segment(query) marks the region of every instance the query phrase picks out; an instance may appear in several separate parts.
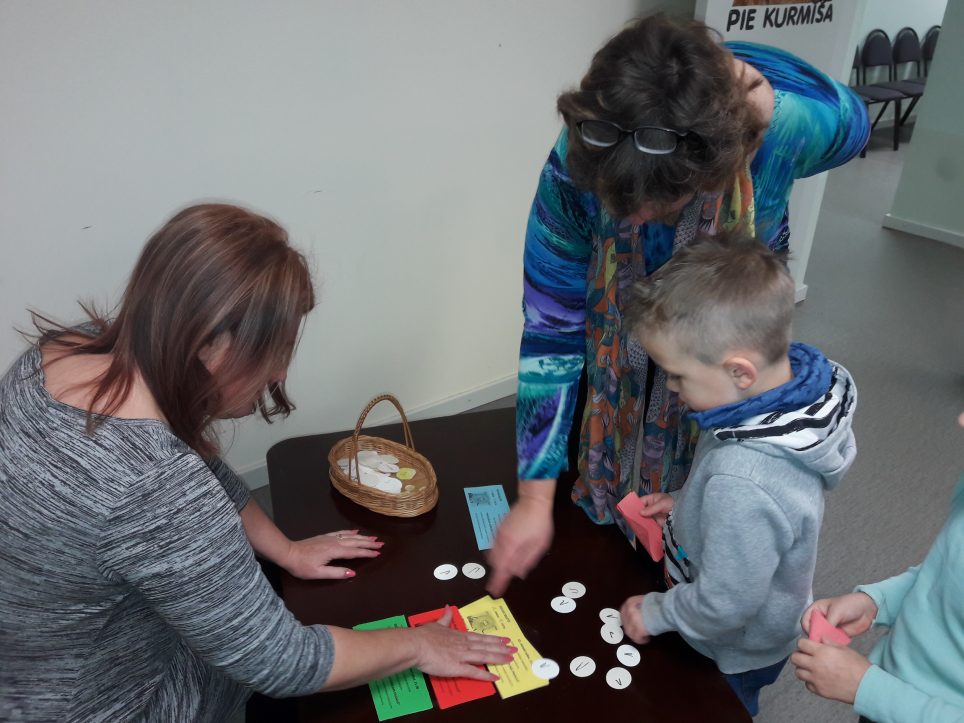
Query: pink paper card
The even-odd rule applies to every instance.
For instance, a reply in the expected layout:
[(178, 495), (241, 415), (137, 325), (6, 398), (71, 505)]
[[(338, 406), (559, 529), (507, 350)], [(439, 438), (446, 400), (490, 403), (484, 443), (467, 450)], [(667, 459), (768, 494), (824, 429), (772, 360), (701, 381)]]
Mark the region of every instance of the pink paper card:
[(845, 646), (849, 645), (851, 638), (840, 629), (831, 625), (823, 614), (819, 610), (815, 610), (811, 613), (809, 639), (818, 642), (824, 642), (824, 640)]
[(644, 507), (639, 496), (633, 492), (629, 492), (617, 505), (617, 509), (621, 512), (629, 525), (654, 561), (658, 562), (662, 560), (664, 553), (662, 539), (662, 526), (652, 518), (642, 516), (641, 511)]
[[(475, 700), (495, 694), (496, 690), (492, 682), (465, 678), (440, 678), (430, 675), (430, 681), (441, 709), (445, 709), (459, 704)], [(445, 612), (445, 608), (431, 611), (408, 617), (409, 624), (414, 627), (439, 620)], [(458, 610), (452, 605), (453, 616), (450, 624), (450, 628), (464, 632), (468, 631)]]

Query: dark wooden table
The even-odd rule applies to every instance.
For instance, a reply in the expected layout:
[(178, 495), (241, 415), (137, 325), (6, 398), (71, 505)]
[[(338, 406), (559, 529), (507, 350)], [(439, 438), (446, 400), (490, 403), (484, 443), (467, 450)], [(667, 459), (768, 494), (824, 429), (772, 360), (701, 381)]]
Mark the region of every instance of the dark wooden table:
[[(664, 635), (641, 647), (641, 663), (630, 670), (634, 683), (623, 691), (612, 690), (605, 681), (606, 670), (617, 665), (616, 647), (601, 640), (599, 611), (605, 607), (619, 608), (627, 596), (655, 590), (660, 568), (634, 552), (614, 526), (597, 527), (568, 498), (571, 481), (561, 480), (555, 507), (556, 538), (548, 555), (525, 581), (514, 581), (504, 597), (525, 635), (543, 656), (557, 660), (562, 672), (548, 686), (504, 700), (497, 695), (444, 710), (434, 709), (404, 717), (412, 722), (421, 721), (591, 721), (594, 715), (614, 721), (691, 721), (695, 723), (749, 722), (750, 718), (711, 661), (695, 652), (675, 634)], [(267, 456), (275, 522), (288, 536), (296, 539), (339, 529), (359, 528), (386, 541), (380, 558), (348, 562), (358, 576), (348, 581), (302, 581), (282, 572), (281, 591), (288, 608), (304, 624), (327, 623), (346, 627), (399, 614), (412, 615), (450, 604), (464, 605), (485, 595), (485, 579), (471, 580), (460, 574), (447, 583), (434, 579), (433, 568), (442, 563), (486, 562), (477, 546), (463, 492), (467, 486), (503, 484), (511, 501), (515, 486), (514, 411), (508, 408), (411, 423), (416, 448), (432, 462), (439, 480), (440, 498), (435, 510), (408, 520), (377, 515), (353, 503), (333, 489), (328, 479), (327, 452), (347, 432), (288, 439), (273, 446)], [(364, 686), (350, 690), (316, 695), (289, 702), (286, 716), (303, 721), (377, 721), (369, 690)], [(554, 613), (549, 604), (567, 581), (581, 581), (588, 590), (573, 613)], [(588, 655), (596, 661), (596, 672), (588, 678), (577, 678), (569, 672), (569, 661), (578, 655)], [(402, 440), (400, 424), (366, 429), (366, 434)]]

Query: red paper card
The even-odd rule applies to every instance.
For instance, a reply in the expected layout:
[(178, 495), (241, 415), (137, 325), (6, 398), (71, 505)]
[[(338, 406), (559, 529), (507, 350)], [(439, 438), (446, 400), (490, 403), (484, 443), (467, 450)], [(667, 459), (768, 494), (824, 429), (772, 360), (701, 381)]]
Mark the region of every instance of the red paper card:
[(820, 611), (816, 610), (811, 613), (809, 639), (818, 642), (824, 642), (824, 640), (846, 646), (850, 644), (851, 638), (840, 629), (831, 625), (826, 618)]
[[(430, 675), (430, 681), (440, 708), (445, 709), (463, 703), (475, 700), (495, 694), (496, 690), (492, 682), (463, 678), (440, 678)], [(407, 617), (412, 627), (434, 622), (440, 619), (445, 612), (444, 608)], [(449, 627), (466, 633), (467, 629), (457, 609), (452, 605), (452, 619)], [(484, 666), (477, 666), (484, 670)]]
[(639, 496), (633, 492), (629, 492), (617, 505), (617, 509), (623, 514), (627, 522), (654, 561), (658, 562), (662, 560), (664, 554), (662, 536), (662, 526), (651, 517), (643, 517), (640, 513), (644, 507)]

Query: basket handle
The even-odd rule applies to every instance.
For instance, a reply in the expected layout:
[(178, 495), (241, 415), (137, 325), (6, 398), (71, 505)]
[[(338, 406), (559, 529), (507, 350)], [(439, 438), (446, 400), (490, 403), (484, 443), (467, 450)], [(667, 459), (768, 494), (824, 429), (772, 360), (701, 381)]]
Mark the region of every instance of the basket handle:
[[(361, 484), (360, 475), (360, 468), (358, 460), (358, 438), (365, 420), (372, 409), (379, 403), (383, 401), (390, 401), (395, 407), (399, 413), (402, 419), (405, 441), (405, 445), (413, 451), (415, 451), (412, 435), (407, 418), (401, 405), (397, 398), (390, 394), (383, 394), (377, 396), (370, 401), (360, 415), (355, 427), (352, 438), (354, 455), (355, 469), (358, 484)], [(349, 466), (349, 479), (351, 479), (351, 469)]]

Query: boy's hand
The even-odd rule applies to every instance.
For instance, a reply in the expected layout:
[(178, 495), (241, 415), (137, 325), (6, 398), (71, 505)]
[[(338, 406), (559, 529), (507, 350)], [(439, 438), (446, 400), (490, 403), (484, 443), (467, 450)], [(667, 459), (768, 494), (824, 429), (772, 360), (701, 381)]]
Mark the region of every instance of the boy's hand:
[(878, 612), (877, 606), (869, 596), (862, 592), (858, 592), (827, 599), (822, 599), (815, 602), (805, 611), (801, 620), (801, 625), (805, 633), (809, 636), (812, 611), (816, 609), (823, 613), (831, 625), (841, 628), (849, 637), (855, 637), (865, 632), (870, 628)]
[(833, 644), (821, 644), (802, 637), (798, 642), (798, 651), (791, 656), (791, 661), (796, 668), (796, 677), (804, 682), (809, 691), (822, 697), (853, 705), (858, 688), (864, 675), (871, 665), (868, 659), (853, 649)]
[(649, 642), (651, 638), (643, 623), (641, 607), (644, 597), (643, 595), (639, 595), (628, 598), (624, 603), (620, 611), (621, 618), (624, 631), (629, 638), (638, 644), (644, 644)]
[(672, 496), (666, 493), (653, 493), (640, 498), (642, 505), (640, 512), (640, 516), (652, 518), (660, 525), (664, 524), (669, 513), (672, 511), (674, 503)]

